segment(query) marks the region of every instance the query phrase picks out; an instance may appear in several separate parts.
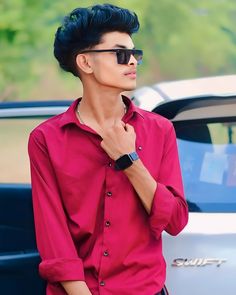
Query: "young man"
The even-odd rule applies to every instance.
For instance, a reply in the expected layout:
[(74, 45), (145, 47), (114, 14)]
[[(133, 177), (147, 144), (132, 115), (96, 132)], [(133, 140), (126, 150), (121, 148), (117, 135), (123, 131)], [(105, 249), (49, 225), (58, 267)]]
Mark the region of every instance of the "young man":
[(63, 25), (57, 30), (54, 46), (54, 53), (62, 68), (80, 78), (83, 85), (83, 96), (73, 102), (67, 111), (48, 120), (32, 131), (29, 141), (29, 153), (31, 164), (33, 202), (38, 250), (42, 259), (39, 269), (42, 277), (48, 281), (47, 295), (146, 295), (163, 294), (166, 268), (162, 252), (162, 243), (161, 234), (163, 230), (175, 236), (183, 229), (187, 222), (188, 215), (186, 202), (184, 198), (174, 130), (172, 124), (163, 117), (140, 109), (120, 93), (136, 88), (136, 70), (142, 59), (142, 50), (135, 50), (131, 35), (139, 30), (139, 24), (136, 14), (124, 9), (107, 4), (94, 6), (90, 8), (78, 8), (65, 18)]

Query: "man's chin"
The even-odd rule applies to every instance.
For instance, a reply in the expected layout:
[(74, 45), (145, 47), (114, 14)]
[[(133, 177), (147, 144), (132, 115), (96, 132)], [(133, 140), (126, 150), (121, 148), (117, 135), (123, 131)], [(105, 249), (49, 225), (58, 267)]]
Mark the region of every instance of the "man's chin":
[(125, 85), (123, 89), (125, 90), (123, 91), (132, 91), (136, 89), (136, 83), (132, 85)]
[(131, 91), (135, 90), (137, 85), (136, 86), (136, 82), (134, 83), (121, 83), (114, 85), (116, 84), (111, 85), (113, 84), (109, 84), (105, 85), (108, 87), (112, 87), (114, 89), (121, 91), (121, 92), (126, 91)]

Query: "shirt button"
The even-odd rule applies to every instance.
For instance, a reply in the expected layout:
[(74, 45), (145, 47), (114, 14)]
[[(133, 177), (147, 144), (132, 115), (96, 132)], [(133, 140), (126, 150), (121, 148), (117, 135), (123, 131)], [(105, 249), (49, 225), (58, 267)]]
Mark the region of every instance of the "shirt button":
[(101, 281), (100, 284), (100, 286), (105, 286), (105, 282), (103, 281)]
[(110, 196), (108, 197), (112, 196), (112, 192), (108, 191), (110, 192), (107, 192), (107, 196)]
[(109, 255), (108, 251), (104, 251), (103, 255), (107, 257), (108, 255), (109, 257)]
[(110, 162), (108, 163), (109, 167), (112, 167), (112, 163)]
[(110, 221), (106, 221), (105, 226), (108, 227), (110, 226)]
[(142, 146), (140, 146), (139, 145), (138, 150), (142, 150)]

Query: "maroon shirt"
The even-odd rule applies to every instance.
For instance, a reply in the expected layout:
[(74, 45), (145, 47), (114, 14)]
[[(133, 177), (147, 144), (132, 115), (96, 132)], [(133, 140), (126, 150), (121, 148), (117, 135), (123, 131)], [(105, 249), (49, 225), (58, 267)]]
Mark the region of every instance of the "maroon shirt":
[(166, 267), (162, 252), (162, 241), (161, 234), (163, 230), (173, 235), (178, 234), (186, 225), (188, 217), (187, 205), (184, 197), (174, 129), (172, 123), (159, 115), (139, 109), (127, 98), (123, 96), (124, 101), (128, 108), (127, 113), (123, 116), (123, 121), (132, 125), (136, 133), (136, 150), (144, 164), (158, 184), (154, 197), (150, 214), (144, 208), (139, 197), (124, 172), (114, 170), (114, 163), (100, 146), (102, 138), (90, 128), (80, 123), (77, 118), (75, 112), (79, 99), (75, 100), (66, 112), (51, 118), (40, 125), (32, 131), (29, 141), (29, 152), (31, 167), (33, 202), (38, 250), (42, 259), (39, 268), (41, 276), (48, 281), (47, 295), (62, 295), (67, 294), (59, 282), (69, 280), (85, 280), (93, 295), (152, 295), (161, 290), (165, 281)]

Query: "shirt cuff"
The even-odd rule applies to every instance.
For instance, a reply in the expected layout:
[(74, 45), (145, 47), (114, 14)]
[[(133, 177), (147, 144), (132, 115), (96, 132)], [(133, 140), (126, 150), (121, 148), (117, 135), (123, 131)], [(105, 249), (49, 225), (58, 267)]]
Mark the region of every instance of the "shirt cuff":
[(152, 231), (157, 239), (159, 239), (163, 230), (165, 229), (168, 224), (172, 214), (175, 204), (175, 197), (174, 197), (172, 192), (164, 185), (158, 182), (157, 187), (154, 196), (150, 213), (149, 218), (149, 223)]
[(85, 281), (84, 271), (83, 264), (82, 260), (78, 258), (79, 259), (56, 259), (44, 260), (40, 263), (39, 268), (39, 272), (42, 278), (52, 283), (64, 281), (75, 280)]

